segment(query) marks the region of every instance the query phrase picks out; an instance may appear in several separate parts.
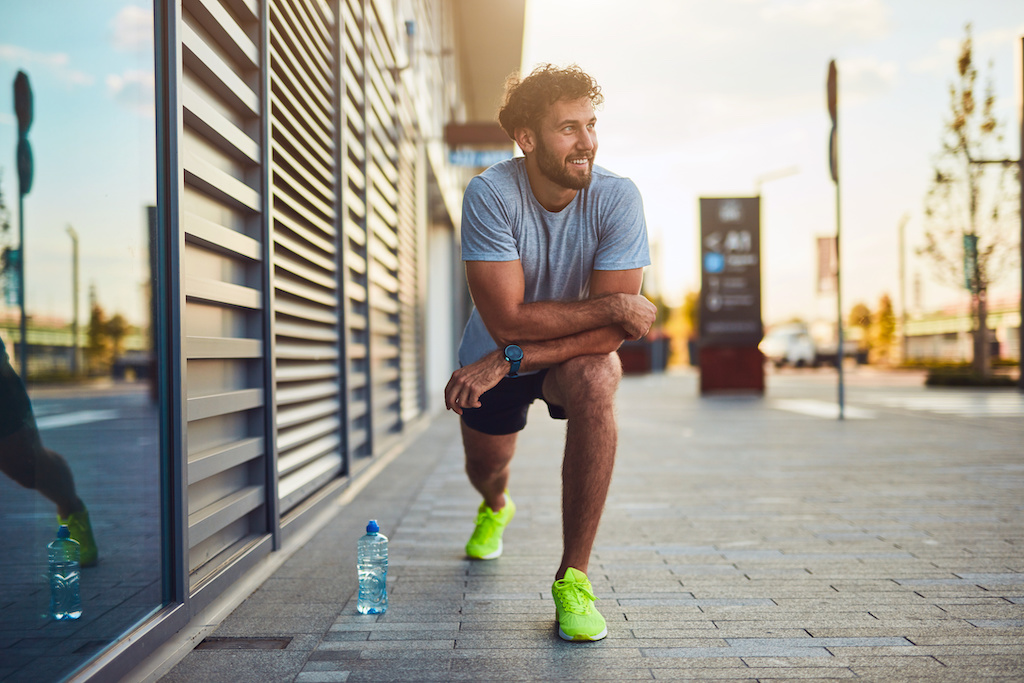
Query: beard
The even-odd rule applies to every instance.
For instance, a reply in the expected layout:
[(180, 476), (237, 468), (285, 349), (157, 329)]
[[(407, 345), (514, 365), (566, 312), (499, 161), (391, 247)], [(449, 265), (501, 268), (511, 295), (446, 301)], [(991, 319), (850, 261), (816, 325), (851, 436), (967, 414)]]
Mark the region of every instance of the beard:
[[(587, 155), (588, 162), (586, 168), (586, 172), (582, 175), (576, 175), (571, 171), (569, 162), (565, 159), (559, 158), (541, 143), (536, 150), (539, 169), (544, 176), (561, 187), (572, 190), (582, 190), (588, 188), (592, 179), (593, 155)], [(576, 157), (581, 155), (571, 155)]]

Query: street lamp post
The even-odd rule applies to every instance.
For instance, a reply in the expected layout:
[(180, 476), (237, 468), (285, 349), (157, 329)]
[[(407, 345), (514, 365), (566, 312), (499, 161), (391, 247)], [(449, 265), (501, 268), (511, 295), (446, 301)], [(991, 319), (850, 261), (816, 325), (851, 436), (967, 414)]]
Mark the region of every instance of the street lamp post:
[(78, 236), (72, 225), (68, 225), (66, 230), (72, 241), (72, 322), (71, 326), (72, 338), (71, 375), (77, 378), (79, 367), (79, 308), (79, 259)]

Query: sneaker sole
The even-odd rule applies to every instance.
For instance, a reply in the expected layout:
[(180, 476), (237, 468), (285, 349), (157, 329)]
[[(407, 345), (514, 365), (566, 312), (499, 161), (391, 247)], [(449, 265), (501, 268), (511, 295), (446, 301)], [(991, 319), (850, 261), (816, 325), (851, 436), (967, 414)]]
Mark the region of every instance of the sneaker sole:
[(467, 552), (467, 556), (471, 559), (482, 560), (489, 560), (496, 559), (502, 555), (503, 549), (503, 544), (500, 540), (498, 548), (495, 552), (485, 555), (481, 556), (468, 554)]
[(558, 633), (559, 637), (566, 641), (575, 642), (590, 642), (602, 640), (607, 636), (607, 628), (603, 629), (600, 633), (594, 636), (590, 636), (583, 634), (579, 634), (575, 636), (570, 636), (564, 632), (559, 625)]

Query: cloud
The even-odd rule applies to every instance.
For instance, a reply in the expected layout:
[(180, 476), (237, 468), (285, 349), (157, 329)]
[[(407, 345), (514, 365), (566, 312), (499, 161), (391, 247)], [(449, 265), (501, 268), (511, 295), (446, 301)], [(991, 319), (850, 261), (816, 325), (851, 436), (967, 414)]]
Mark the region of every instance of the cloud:
[(115, 47), (126, 52), (149, 50), (153, 42), (153, 22), (152, 9), (146, 9), (133, 5), (129, 5), (122, 8), (111, 22), (112, 42)]
[(881, 61), (871, 58), (851, 58), (838, 60), (837, 65), (840, 92), (846, 102), (850, 104), (859, 103), (890, 92), (896, 84), (899, 70), (896, 63)]
[(70, 67), (70, 59), (67, 54), (58, 52), (50, 53), (38, 52), (15, 45), (7, 44), (0, 44), (0, 61), (8, 61), (27, 68), (38, 66), (48, 70), (62, 82), (71, 86), (90, 86), (96, 81), (93, 76), (85, 72)]
[(155, 85), (153, 73), (148, 71), (132, 70), (119, 75), (113, 74), (106, 76), (106, 84), (109, 93), (117, 103), (142, 116), (149, 118), (153, 118), (155, 114)]
[(843, 34), (851, 33), (860, 38), (881, 38), (888, 34), (890, 29), (889, 18), (890, 11), (881, 0), (802, 0), (804, 1), (766, 2), (759, 12), (760, 17), (769, 23), (809, 28)]

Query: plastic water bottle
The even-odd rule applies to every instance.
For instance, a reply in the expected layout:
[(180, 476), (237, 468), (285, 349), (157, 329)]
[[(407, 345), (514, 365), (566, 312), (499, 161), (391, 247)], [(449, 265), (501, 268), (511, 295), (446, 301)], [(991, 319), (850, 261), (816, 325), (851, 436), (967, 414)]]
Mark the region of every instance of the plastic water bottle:
[(379, 532), (379, 526), (376, 520), (371, 520), (366, 527), (366, 534), (359, 539), (357, 547), (359, 584), (357, 609), (360, 614), (380, 614), (386, 611), (388, 604), (386, 581), (388, 562), (388, 538)]
[(58, 530), (56, 539), (48, 545), (49, 575), (51, 596), (50, 611), (54, 620), (70, 620), (77, 619), (82, 615), (79, 585), (80, 569), (79, 560), (80, 544), (71, 538), (68, 525), (61, 525)]

